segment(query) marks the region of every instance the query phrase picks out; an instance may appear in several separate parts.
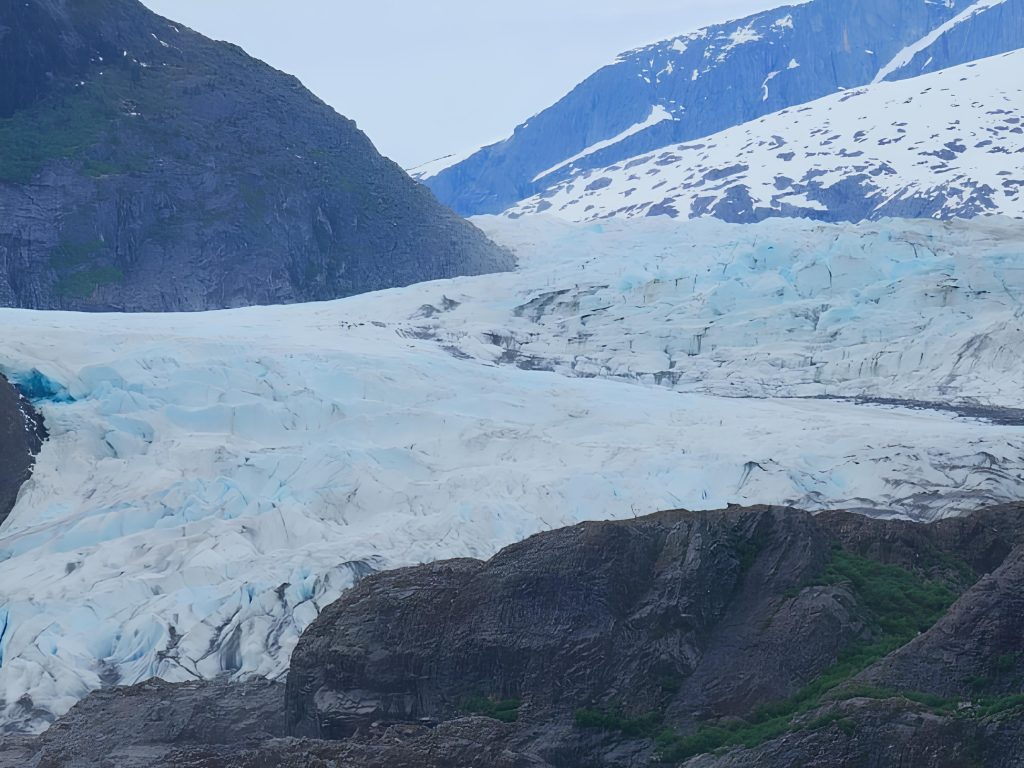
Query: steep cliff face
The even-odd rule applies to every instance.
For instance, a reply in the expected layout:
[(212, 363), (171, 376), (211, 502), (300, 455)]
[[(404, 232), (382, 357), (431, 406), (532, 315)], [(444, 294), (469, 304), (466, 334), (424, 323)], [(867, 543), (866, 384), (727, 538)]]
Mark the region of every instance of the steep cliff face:
[[(919, 765), (946, 765), (933, 759), (946, 745), (953, 754), (967, 755), (977, 734), (996, 727), (986, 717), (1015, 712), (1015, 727), (999, 720), (1005, 741), (986, 752), (996, 766), (1013, 764), (1006, 744), (1020, 742), (1021, 656), (1019, 582), (1024, 507), (1014, 506), (926, 526), (831, 513), (814, 518), (791, 509), (759, 508), (712, 513), (666, 513), (630, 522), (587, 524), (531, 538), (484, 563), (464, 559), (370, 577), (325, 611), (304, 634), (293, 655), (285, 704), (288, 729), (299, 736), (339, 741), (366, 732), (376, 723), (451, 719), (474, 710), (517, 723), (506, 743), (514, 750), (534, 750), (553, 766), (678, 764), (708, 752), (757, 746), (756, 759), (721, 758), (724, 765), (856, 765), (884, 765), (886, 743), (901, 742)], [(903, 734), (898, 722), (931, 716), (931, 727)], [(977, 701), (969, 716), (954, 718), (950, 708), (965, 698)], [(1001, 664), (1006, 675), (980, 684), (978, 675)], [(848, 753), (840, 744), (854, 730)]]
[(977, 0), (961, 12), (897, 54), (876, 76), (876, 80), (897, 80), (916, 76), (1024, 47), (1024, 0)]
[[(424, 180), (442, 200), (461, 213), (496, 213), (568, 178), (574, 170), (599, 168), (672, 144), (706, 136), (776, 111), (871, 82), (893, 58), (974, 4), (968, 0), (952, 0), (940, 3), (921, 0), (873, 0), (851, 3), (840, 0), (814, 0), (805, 4), (775, 9), (622, 54), (614, 63), (597, 71), (555, 104), (517, 127), (511, 136)], [(1005, 44), (950, 36), (948, 60), (968, 60), (1006, 49)], [(1006, 11), (1017, 24), (998, 33), (1023, 43), (1020, 27), (1023, 2), (1006, 0)], [(970, 50), (953, 50), (960, 45), (970, 46)]]
[(355, 125), (315, 98), (295, 80), (249, 57), (236, 47), (208, 40), (149, 12), (137, 0), (5, 2), (0, 8), (3, 85), (0, 114), (0, 305), (54, 309), (149, 311), (190, 310), (326, 299), (419, 281), (510, 268), (512, 258), (444, 207), (377, 151)]
[[(480, 697), (529, 701), (529, 709), (571, 716), (573, 709), (617, 702), (637, 713), (671, 708), (673, 719), (687, 720), (701, 714), (736, 714), (773, 695), (784, 695), (829, 664), (843, 647), (867, 632), (846, 596), (829, 589), (809, 593), (774, 620), (770, 602), (824, 568), (828, 539), (808, 516), (784, 510), (759, 510), (715, 515), (666, 515), (633, 523), (577, 526), (511, 546), (486, 564), (466, 559), (399, 571), (368, 580), (326, 610), (306, 632), (293, 654), (288, 695), (289, 728), (298, 735), (332, 739), (348, 737), (375, 720), (454, 717), (465, 701)], [(777, 663), (752, 676), (748, 657), (758, 649)]]
[(504, 550), (490, 561), (456, 560), (372, 575), (323, 612), (304, 634), (294, 654), (286, 691), (268, 683), (151, 683), (93, 693), (38, 739), (0, 740), (0, 759), (10, 756), (43, 768), (120, 766), (403, 768), (576, 768), (649, 766), (801, 768), (881, 768), (897, 764), (925, 768), (1018, 768), (1024, 764), (1024, 687), (1019, 597), (1024, 559), (1024, 505), (1010, 505), (928, 525), (872, 519), (838, 511), (813, 517), (793, 509), (763, 507), (704, 513), (670, 512), (626, 522), (585, 524), (539, 535)]
[(779, 216), (831, 221), (856, 221), (896, 217), (950, 219), (996, 214), (1024, 218), (1024, 177), (1013, 159), (1024, 155), (1024, 84), (1016, 73), (1024, 67), (1023, 49), (904, 80), (880, 82), (822, 98), (795, 109), (785, 110), (695, 141), (674, 145), (603, 168), (584, 170), (509, 209), (508, 216), (542, 212), (576, 221), (623, 217), (664, 216), (693, 218), (707, 215), (742, 224)]
[(37, 455), (46, 436), (46, 431), (41, 417), (24, 397), (0, 373), (0, 525), (4, 522), (13, 507), (21, 487), (30, 476)]

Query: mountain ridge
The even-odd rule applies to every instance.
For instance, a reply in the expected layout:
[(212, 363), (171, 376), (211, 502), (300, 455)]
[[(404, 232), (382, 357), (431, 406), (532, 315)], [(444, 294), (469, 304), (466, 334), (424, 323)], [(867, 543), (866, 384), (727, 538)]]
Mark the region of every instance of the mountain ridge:
[(238, 47), (213, 41), (151, 13), (135, 0), (42, 1), (5, 3), (0, 19), (5, 36), (5, 73), (23, 83), (0, 102), (0, 139), (6, 149), (0, 160), (0, 305), (44, 309), (144, 311), (211, 309), (256, 304), (322, 300), (429, 279), (509, 269), (512, 257), (437, 202), (427, 189), (411, 182), (396, 164), (380, 156), (354, 123), (336, 113), (293, 78), (251, 58)]
[(546, 212), (574, 220), (662, 215), (692, 218), (708, 215), (740, 224), (777, 216), (833, 221), (856, 221), (889, 218), (962, 218), (996, 214), (1024, 218), (1024, 174), (1015, 173), (1013, 159), (1024, 155), (1024, 130), (1021, 125), (1024, 90), (1011, 73), (1024, 66), (1023, 50), (1005, 53), (904, 80), (885, 80), (822, 98), (692, 142), (673, 145), (599, 169), (581, 171), (505, 212), (509, 217)]
[[(681, 142), (689, 142), (840, 91), (866, 86), (881, 73), (891, 79), (913, 77), (928, 69), (916, 58), (883, 73), (894, 60), (939, 29), (947, 29), (931, 44), (927, 63), (933, 70), (1024, 46), (1024, 0), (1011, 0), (932, 3), (877, 0), (855, 4), (816, 0), (799, 5), (784, 6), (626, 52), (582, 82), (558, 102), (516, 127), (510, 137), (448, 167), (440, 163), (420, 179), (457, 210), (468, 213), (498, 213), (546, 189), (566, 182), (572, 175), (615, 164)], [(671, 117), (645, 125), (657, 108), (665, 110)]]

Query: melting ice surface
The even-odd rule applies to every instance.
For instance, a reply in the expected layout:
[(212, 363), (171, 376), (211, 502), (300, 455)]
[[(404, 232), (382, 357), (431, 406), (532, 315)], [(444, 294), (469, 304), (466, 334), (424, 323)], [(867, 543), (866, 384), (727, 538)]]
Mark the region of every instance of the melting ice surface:
[(0, 538), (0, 715), (4, 728), (38, 730), (95, 687), (158, 675), (176, 681), (223, 674), (281, 676), (299, 634), (321, 608), (369, 570), (456, 556), (484, 557), (531, 533), (588, 519), (629, 517), (669, 507), (712, 508), (731, 503), (788, 503), (811, 508), (852, 507), (929, 518), (1020, 496), (1024, 483), (1024, 428), (930, 410), (869, 406), (811, 397), (869, 395), (938, 402), (1020, 407), (1024, 341), (1024, 229), (1019, 222), (907, 223), (833, 226), (786, 220), (741, 228), (713, 221), (638, 220), (579, 225), (533, 217), (481, 220), (493, 237), (517, 249), (522, 264), (516, 273), (436, 282), (328, 303), (186, 315), (84, 315), (4, 310), (0, 369), (13, 379), (43, 381), (62, 397), (40, 398), (51, 436)]

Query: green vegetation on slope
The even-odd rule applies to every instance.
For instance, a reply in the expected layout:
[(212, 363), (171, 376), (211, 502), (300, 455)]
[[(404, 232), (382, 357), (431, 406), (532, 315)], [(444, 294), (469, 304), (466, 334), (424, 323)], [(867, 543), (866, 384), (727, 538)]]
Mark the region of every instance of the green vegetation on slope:
[(58, 295), (68, 298), (86, 298), (92, 295), (99, 286), (117, 283), (123, 280), (124, 276), (120, 269), (110, 266), (100, 266), (75, 272), (60, 279), (56, 287)]
[(137, 106), (132, 99), (141, 98), (144, 92), (134, 86), (131, 73), (122, 68), (111, 66), (94, 74), (88, 81), (67, 86), (36, 104), (0, 121), (0, 182), (26, 184), (47, 162), (63, 159), (82, 160), (84, 172), (93, 177), (132, 171), (144, 166), (145, 159), (137, 156), (126, 147), (118, 147), (113, 159), (85, 158), (86, 150), (104, 143), (116, 144), (117, 138), (112, 133), (119, 118), (136, 119)]
[(518, 718), (518, 710), (521, 705), (520, 699), (500, 699), (488, 697), (469, 697), (462, 702), (460, 708), (465, 712), (485, 716), (508, 723), (515, 722)]
[[(853, 728), (852, 722), (838, 715), (826, 715), (807, 723), (796, 722), (799, 717), (820, 707), (833, 690), (934, 624), (958, 596), (944, 584), (926, 579), (912, 571), (859, 556), (836, 546), (822, 576), (805, 586), (845, 586), (854, 594), (859, 605), (875, 630), (873, 641), (851, 647), (826, 671), (788, 699), (757, 708), (746, 718), (719, 724), (705, 724), (688, 736), (678, 736), (668, 729), (662, 729), (657, 740), (663, 760), (680, 761), (696, 755), (731, 747), (752, 747), (793, 730), (822, 728), (835, 723), (844, 728)], [(577, 710), (576, 726), (618, 731), (630, 736), (651, 737), (658, 733), (661, 715), (651, 715), (630, 719), (591, 710)]]

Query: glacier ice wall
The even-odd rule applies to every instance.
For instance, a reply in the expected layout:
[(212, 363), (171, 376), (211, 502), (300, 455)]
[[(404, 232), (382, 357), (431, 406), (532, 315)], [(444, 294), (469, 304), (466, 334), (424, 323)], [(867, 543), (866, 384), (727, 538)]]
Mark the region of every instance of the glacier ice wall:
[(1022, 321), (1019, 224), (886, 223), (865, 228), (779, 221), (744, 229), (716, 222), (656, 221), (577, 225), (541, 218), (480, 221), (493, 237), (519, 251), (519, 272), (431, 283), (329, 303), (184, 315), (86, 315), (0, 310), (5, 335), (0, 372), (47, 383), (40, 404), (52, 435), (0, 536), (0, 721), (5, 729), (38, 730), (96, 686), (151, 677), (281, 676), (299, 633), (325, 604), (371, 570), (452, 556), (485, 556), (534, 532), (593, 518), (621, 518), (671, 507), (711, 508), (733, 503), (775, 502), (818, 509), (841, 506), (929, 518), (1020, 496), (1024, 482), (1024, 428), (932, 410), (869, 406), (810, 397), (860, 394), (1008, 408), (1020, 405)]

